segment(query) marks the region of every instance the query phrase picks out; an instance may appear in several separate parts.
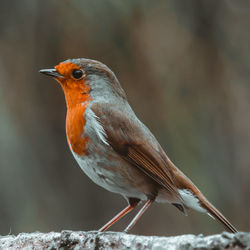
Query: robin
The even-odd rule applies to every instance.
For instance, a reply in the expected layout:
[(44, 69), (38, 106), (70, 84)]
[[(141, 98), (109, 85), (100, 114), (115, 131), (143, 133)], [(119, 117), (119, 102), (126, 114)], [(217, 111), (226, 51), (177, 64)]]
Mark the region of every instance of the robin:
[(102, 227), (100, 231), (105, 231), (118, 220), (131, 211), (142, 201), (145, 203), (123, 232), (128, 232), (136, 223), (141, 216), (154, 201), (172, 204), (186, 215), (186, 211), (190, 208), (200, 212), (206, 213), (219, 222), (230, 232), (238, 232), (235, 228), (205, 197), (187, 176), (182, 173), (170, 160), (152, 133), (137, 117), (126, 99), (126, 95), (114, 73), (103, 63), (93, 60), (81, 58), (68, 60), (60, 63), (53, 69), (41, 69), (41, 73), (51, 76), (59, 82), (64, 92), (67, 106), (66, 129), (67, 140), (71, 152), (81, 168), (92, 181), (111, 192), (120, 194), (126, 198), (129, 205)]

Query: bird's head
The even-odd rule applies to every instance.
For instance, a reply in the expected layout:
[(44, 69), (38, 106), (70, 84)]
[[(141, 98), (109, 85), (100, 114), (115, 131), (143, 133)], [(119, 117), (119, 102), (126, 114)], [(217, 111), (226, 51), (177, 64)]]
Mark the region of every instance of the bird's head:
[(115, 75), (107, 66), (100, 62), (93, 60), (81, 58), (82, 59), (70, 59), (60, 63), (52, 69), (43, 69), (39, 72), (45, 74), (54, 78), (59, 82), (63, 89), (68, 107), (71, 107), (77, 104), (92, 100), (103, 101), (111, 100), (115, 98), (126, 98), (123, 90), (120, 85), (120, 84)]

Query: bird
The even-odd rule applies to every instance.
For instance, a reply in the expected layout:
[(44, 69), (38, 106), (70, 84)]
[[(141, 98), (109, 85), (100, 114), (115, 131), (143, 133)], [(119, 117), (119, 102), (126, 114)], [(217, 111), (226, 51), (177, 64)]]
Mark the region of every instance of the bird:
[(66, 137), (71, 152), (82, 170), (93, 182), (107, 190), (121, 195), (127, 200), (128, 204), (125, 208), (98, 230), (103, 232), (110, 228), (117, 221), (137, 207), (140, 203), (144, 203), (125, 229), (125, 233), (129, 232), (140, 218), (153, 202), (170, 203), (186, 215), (189, 208), (209, 215), (223, 225), (226, 230), (233, 233), (237, 232), (236, 228), (228, 221), (222, 213), (213, 206), (195, 185), (169, 158), (151, 131), (139, 120), (128, 102), (125, 92), (116, 76), (108, 66), (96, 60), (81, 58), (76, 59), (69, 59), (60, 63), (53, 68), (39, 70), (40, 73), (53, 77), (62, 87), (65, 97), (67, 109), (66, 120)]

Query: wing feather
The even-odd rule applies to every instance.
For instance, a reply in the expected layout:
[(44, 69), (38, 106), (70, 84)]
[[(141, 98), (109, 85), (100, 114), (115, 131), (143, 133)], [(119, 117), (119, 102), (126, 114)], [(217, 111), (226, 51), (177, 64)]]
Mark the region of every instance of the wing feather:
[(135, 147), (131, 146), (128, 148), (128, 152), (127, 157), (132, 164), (136, 166), (146, 174), (150, 177), (154, 179), (157, 183), (164, 187), (173, 193), (176, 193), (176, 188), (174, 184), (170, 173), (166, 167), (162, 168), (159, 164), (160, 163), (154, 162), (147, 156), (148, 152), (141, 148), (138, 151), (138, 148), (133, 148)]

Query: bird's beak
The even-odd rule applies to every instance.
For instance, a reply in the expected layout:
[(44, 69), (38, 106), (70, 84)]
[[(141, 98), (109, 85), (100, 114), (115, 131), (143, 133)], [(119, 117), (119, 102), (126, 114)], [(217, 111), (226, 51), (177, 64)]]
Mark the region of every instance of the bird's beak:
[(64, 76), (60, 74), (59, 74), (56, 69), (41, 69), (39, 72), (46, 75), (58, 78), (62, 78)]

